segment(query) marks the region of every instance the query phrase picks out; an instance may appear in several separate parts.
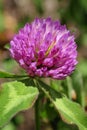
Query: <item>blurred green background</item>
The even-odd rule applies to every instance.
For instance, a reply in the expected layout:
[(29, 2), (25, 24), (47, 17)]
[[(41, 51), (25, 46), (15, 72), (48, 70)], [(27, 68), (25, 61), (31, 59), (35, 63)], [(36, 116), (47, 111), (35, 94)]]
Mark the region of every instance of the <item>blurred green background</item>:
[[(15, 61), (11, 59), (9, 52), (6, 48), (9, 46), (9, 42), (17, 31), (22, 27), (24, 26), (26, 22), (31, 22), (34, 18), (38, 17), (42, 17), (45, 18), (50, 16), (53, 19), (58, 19), (60, 20), (62, 24), (66, 24), (67, 28), (75, 35), (78, 49), (78, 64), (76, 70), (71, 77), (71, 80), (67, 80), (67, 84), (72, 87), (73, 87), (74, 92), (69, 89), (68, 88), (69, 98), (70, 98), (81, 104), (86, 111), (87, 109), (87, 0), (0, 0), (0, 69), (2, 69), (10, 72), (19, 73), (25, 73), (20, 68)], [(16, 116), (8, 126), (1, 130), (34, 130), (34, 120), (33, 109), (29, 110)], [(56, 126), (56, 130), (67, 130), (77, 130), (77, 128), (67, 125), (63, 122), (59, 120), (59, 124), (60, 125)], [(52, 130), (52, 123), (56, 122), (53, 117), (53, 121), (51, 121), (51, 126), (48, 121), (43, 121), (42, 130)], [(4, 79), (0, 79), (0, 83), (4, 82), (5, 80)], [(46, 112), (44, 112), (40, 114), (42, 115)], [(61, 84), (64, 84), (65, 80), (64, 82)]]

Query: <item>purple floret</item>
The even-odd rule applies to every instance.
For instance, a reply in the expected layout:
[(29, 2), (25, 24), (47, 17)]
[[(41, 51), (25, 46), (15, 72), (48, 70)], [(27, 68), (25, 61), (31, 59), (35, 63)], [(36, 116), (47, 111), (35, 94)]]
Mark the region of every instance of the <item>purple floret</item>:
[(70, 75), (75, 68), (75, 67), (77, 63), (76, 57), (77, 59), (77, 52), (76, 48), (77, 48), (74, 38), (74, 36), (70, 34), (69, 30), (67, 30), (65, 26), (61, 25), (59, 21), (52, 21), (51, 18), (42, 19), (36, 18), (31, 24), (27, 24), (20, 30), (18, 34), (15, 35), (13, 39), (10, 43), (11, 47), (10, 46), (10, 51), (13, 58), (19, 63), (21, 67), (25, 69), (29, 75), (29, 76), (34, 77), (34, 76), (43, 77), (50, 77), (56, 79), (63, 79), (67, 76)]

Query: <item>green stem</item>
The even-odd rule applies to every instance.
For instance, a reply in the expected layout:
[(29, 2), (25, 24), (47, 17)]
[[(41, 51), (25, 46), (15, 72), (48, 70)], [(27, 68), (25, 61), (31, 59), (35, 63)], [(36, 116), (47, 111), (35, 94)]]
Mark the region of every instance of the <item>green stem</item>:
[(35, 104), (35, 120), (36, 126), (36, 130), (40, 130), (40, 119), (39, 106), (40, 98), (38, 98)]

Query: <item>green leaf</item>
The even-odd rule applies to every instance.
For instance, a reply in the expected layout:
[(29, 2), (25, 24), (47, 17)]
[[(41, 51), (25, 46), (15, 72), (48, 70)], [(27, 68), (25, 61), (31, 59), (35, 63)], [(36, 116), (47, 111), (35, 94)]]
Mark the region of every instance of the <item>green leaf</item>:
[(10, 73), (0, 70), (0, 78), (18, 78), (25, 77), (29, 77), (26, 75), (17, 75)]
[(83, 105), (83, 109), (85, 107), (86, 103), (85, 101), (86, 97), (85, 98), (86, 94), (85, 96), (85, 91), (84, 87), (83, 78), (81, 74), (78, 70), (74, 70), (76, 71), (72, 74), (71, 78), (73, 87), (76, 93), (76, 101), (81, 104), (82, 107)]
[(72, 124), (76, 124), (79, 128), (81, 130), (87, 130), (87, 116), (83, 109), (82, 109), (80, 105), (70, 100), (66, 97), (60, 93), (59, 93), (47, 85), (41, 81), (39, 81), (40, 85), (41, 85), (40, 87), (51, 101), (54, 105), (55, 107), (59, 112), (61, 116), (64, 120), (66, 122)]
[(2, 86), (0, 90), (0, 127), (1, 127), (7, 123), (14, 115), (20, 111), (25, 110), (31, 107), (34, 103), (38, 95), (38, 89), (34, 87), (28, 86), (30, 87), (26, 87), (25, 84), (24, 84), (20, 82), (14, 81), (15, 82), (10, 82), (2, 84)]
[(8, 73), (9, 72), (5, 72), (1, 70), (0, 71), (0, 78), (9, 78), (10, 76), (10, 78), (14, 77), (14, 74)]
[(1, 130), (17, 130), (15, 126), (12, 122), (9, 122), (6, 126), (0, 129)]

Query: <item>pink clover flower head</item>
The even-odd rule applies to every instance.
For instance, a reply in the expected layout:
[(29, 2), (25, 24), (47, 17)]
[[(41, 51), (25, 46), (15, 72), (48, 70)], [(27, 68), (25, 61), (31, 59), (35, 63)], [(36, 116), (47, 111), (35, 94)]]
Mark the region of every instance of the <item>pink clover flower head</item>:
[(75, 68), (75, 67), (77, 63), (76, 57), (77, 59), (77, 49), (76, 51), (77, 46), (76, 45), (74, 36), (72, 35), (71, 34), (69, 30), (67, 30), (65, 25), (61, 25), (59, 21), (54, 21), (50, 18), (42, 19), (36, 18), (31, 24), (27, 23), (19, 32), (19, 33), (14, 36), (13, 40), (11, 40), (10, 45), (11, 45), (10, 49), (11, 55), (19, 64), (22, 68), (24, 68), (31, 77), (37, 76), (40, 77), (50, 77), (54, 79), (63, 79), (67, 76), (70, 75)]

